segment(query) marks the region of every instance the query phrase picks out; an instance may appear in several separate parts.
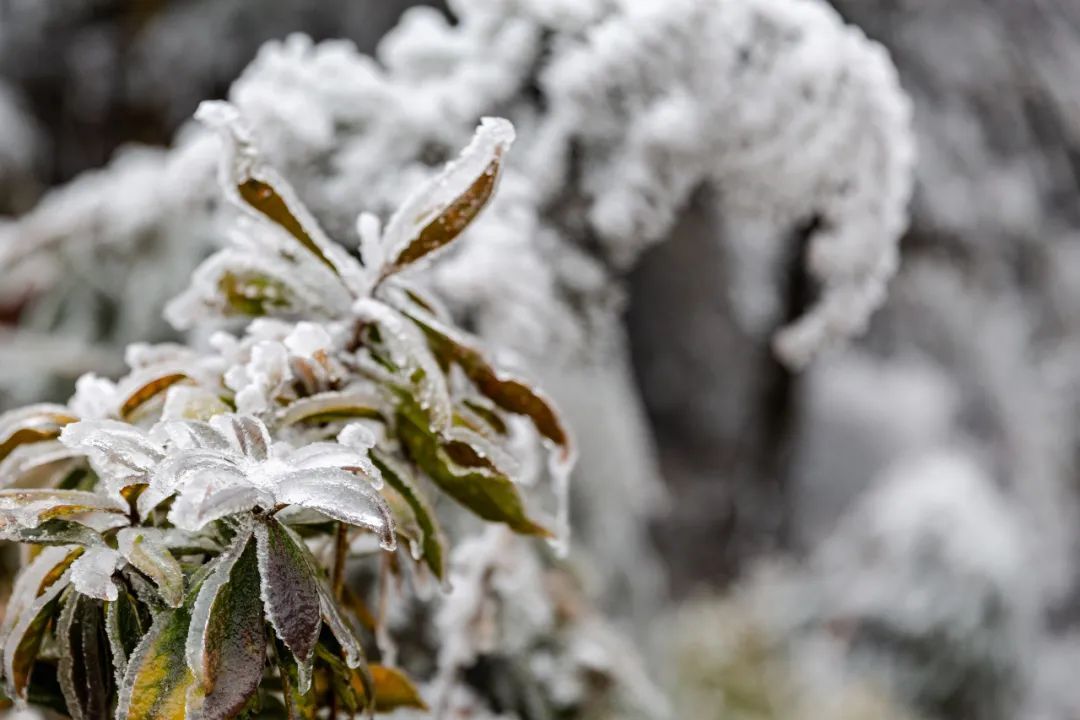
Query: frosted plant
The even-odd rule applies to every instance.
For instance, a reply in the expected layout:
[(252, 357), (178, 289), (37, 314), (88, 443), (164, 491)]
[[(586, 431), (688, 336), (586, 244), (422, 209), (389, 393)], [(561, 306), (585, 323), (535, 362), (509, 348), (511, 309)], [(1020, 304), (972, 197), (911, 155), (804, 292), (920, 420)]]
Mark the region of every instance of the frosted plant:
[[(404, 278), (417, 264), (449, 245), (488, 203), (514, 132), (507, 120), (485, 118), (461, 157), (416, 190), (382, 228), (373, 216), (360, 217), (363, 263), (327, 237), (290, 189), (256, 153), (251, 132), (230, 104), (207, 103), (198, 116), (219, 131), (224, 143), (221, 178), (227, 196), (242, 214), (231, 245), (206, 260), (168, 313), (187, 327), (219, 320), (251, 320), (240, 337), (218, 332), (205, 354), (177, 345), (133, 345), (126, 356), (131, 372), (116, 383), (87, 375), (69, 405), (35, 405), (0, 417), (0, 536), (45, 547), (20, 574), (2, 626), (6, 694), (18, 702), (49, 695), (48, 674), (54, 671), (60, 691), (48, 701), (76, 718), (158, 719), (344, 715), (425, 706), (417, 687), (398, 666), (384, 625), (344, 581), (349, 552), (383, 555), (380, 585), (431, 580), (446, 586), (448, 541), (431, 497), (433, 488), (483, 520), (566, 547), (566, 482), (575, 454), (570, 436), (551, 403), (528, 383), (490, 364), (477, 342), (451, 325), (438, 301)], [(527, 495), (516, 481), (523, 432), (551, 446), (545, 475), (552, 481), (555, 512), (542, 512), (538, 486)], [(384, 663), (368, 662), (360, 627), (373, 635)], [(453, 687), (460, 665), (444, 661), (444, 676)]]

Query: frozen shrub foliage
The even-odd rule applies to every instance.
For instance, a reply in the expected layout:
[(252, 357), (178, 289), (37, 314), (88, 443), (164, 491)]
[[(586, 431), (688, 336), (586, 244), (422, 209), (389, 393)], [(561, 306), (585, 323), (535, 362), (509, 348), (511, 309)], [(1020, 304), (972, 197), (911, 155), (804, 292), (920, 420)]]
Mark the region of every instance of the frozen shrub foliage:
[[(69, 405), (37, 404), (0, 416), (0, 533), (7, 539), (46, 547), (20, 573), (3, 624), (3, 673), (7, 695), (18, 703), (47, 701), (76, 718), (197, 718), (338, 716), (426, 707), (421, 691), (396, 663), (384, 606), (373, 612), (344, 578), (349, 555), (371, 556), (381, 567), (377, 591), (384, 599), (404, 582), (450, 589), (443, 495), (471, 514), (514, 533), (548, 538), (561, 551), (567, 543), (567, 478), (575, 457), (574, 441), (550, 401), (524, 380), (492, 364), (477, 341), (454, 327), (437, 300), (405, 277), (455, 240), (493, 195), (514, 130), (506, 120), (485, 118), (461, 156), (411, 194), (382, 230), (374, 216), (361, 216), (362, 262), (328, 238), (292, 190), (258, 154), (251, 131), (231, 104), (203, 104), (198, 116), (222, 135), (221, 183), (239, 215), (231, 243), (200, 265), (189, 288), (168, 307), (171, 320), (188, 327), (228, 319), (245, 322), (237, 336), (219, 330), (205, 353), (177, 345), (132, 345), (127, 355), (130, 373), (116, 382), (86, 375)], [(454, 597), (442, 612), (451, 619), (434, 665), (439, 669), (433, 688), (441, 708), (461, 692), (459, 678), (477, 645), (471, 618), (452, 619), (490, 601), (487, 583), (512, 591), (483, 566), (454, 580)], [(525, 488), (514, 478), (542, 442), (550, 459), (537, 473), (551, 483)], [(496, 559), (514, 573), (541, 566), (526, 545), (502, 553)], [(550, 614), (539, 574), (513, 590)], [(551, 691), (555, 703), (580, 701)], [(573, 683), (572, 665), (559, 669)], [(549, 616), (536, 634), (557, 622)]]

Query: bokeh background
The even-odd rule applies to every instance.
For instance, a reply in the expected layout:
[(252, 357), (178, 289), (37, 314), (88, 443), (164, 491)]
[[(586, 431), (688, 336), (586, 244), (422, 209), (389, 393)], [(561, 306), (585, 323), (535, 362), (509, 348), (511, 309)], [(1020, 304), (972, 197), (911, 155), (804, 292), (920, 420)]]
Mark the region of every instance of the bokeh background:
[[(575, 479), (576, 548), (595, 603), (640, 651), (678, 718), (1080, 719), (1080, 546), (1080, 202), (1080, 2), (1070, 0), (702, 0), (659, 4), (646, 0), (468, 0), (416, 9), (399, 0), (0, 0), (0, 409), (69, 397), (80, 374), (120, 375), (127, 343), (179, 339), (160, 314), (197, 262), (224, 240), (213, 172), (214, 142), (189, 120), (201, 99), (230, 97), (250, 118), (264, 148), (334, 236), (348, 240), (358, 211), (385, 212), (412, 181), (449, 157), (482, 114), (506, 114), (518, 126), (517, 170), (464, 249), (439, 264), (433, 281), (462, 320), (496, 347), (523, 358), (563, 405), (582, 440), (582, 460)], [(805, 347), (777, 331), (809, 313), (828, 328)]]

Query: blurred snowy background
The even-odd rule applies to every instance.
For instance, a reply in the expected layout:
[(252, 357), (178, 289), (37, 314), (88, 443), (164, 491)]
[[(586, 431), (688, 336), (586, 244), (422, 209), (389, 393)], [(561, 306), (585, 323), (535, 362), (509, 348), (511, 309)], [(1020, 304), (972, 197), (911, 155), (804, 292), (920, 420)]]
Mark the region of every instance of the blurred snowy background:
[(508, 116), (519, 132), (499, 195), (460, 249), (434, 266), (431, 282), (469, 328), (530, 365), (567, 412), (583, 447), (575, 488), (576, 555), (592, 601), (643, 654), (652, 679), (666, 690), (676, 717), (710, 720), (925, 718), (1066, 720), (1080, 717), (1080, 484), (1080, 79), (1080, 2), (1073, 0), (457, 0), (428, 8), (397, 0), (0, 0), (0, 409), (70, 395), (79, 374), (119, 374), (127, 342), (179, 338), (160, 315), (197, 263), (224, 239), (214, 175), (218, 141), (188, 120), (201, 98), (229, 97), (247, 115), (267, 153), (334, 237), (355, 241), (354, 220), (361, 209), (384, 214), (467, 139), (481, 114)]

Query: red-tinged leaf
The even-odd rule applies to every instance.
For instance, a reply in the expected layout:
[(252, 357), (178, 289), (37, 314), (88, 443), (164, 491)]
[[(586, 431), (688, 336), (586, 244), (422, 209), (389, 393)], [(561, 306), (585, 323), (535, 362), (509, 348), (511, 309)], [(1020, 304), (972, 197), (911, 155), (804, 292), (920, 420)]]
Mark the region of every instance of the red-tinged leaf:
[[(226, 562), (205, 581), (197, 599), (188, 641), (188, 658), (197, 679), (188, 695), (188, 711), (190, 720), (222, 720), (236, 716), (257, 693), (264, 671), (266, 643), (256, 546), (249, 536), (241, 541), (242, 551), (234, 562)], [(215, 574), (225, 582), (216, 582)], [(201, 620), (206, 607), (205, 623)]]
[(118, 720), (184, 720), (186, 716), (186, 696), (195, 679), (185, 660), (185, 645), (191, 618), (193, 592), (187, 603), (179, 608), (166, 610), (157, 615), (150, 629), (133, 652), (128, 664), (121, 692), (117, 714)]
[(300, 669), (300, 692), (306, 692), (309, 681), (310, 666), (321, 626), (321, 611), (319, 593), (316, 580), (302, 550), (284, 527), (273, 518), (260, 520), (255, 526), (262, 597), (267, 616), (277, 635), (298, 661)]
[(58, 622), (57, 636), (60, 652), (58, 675), (68, 712), (74, 720), (95, 720), (108, 717), (114, 678), (112, 672), (108, 637), (106, 633), (105, 616), (102, 602), (77, 593), (71, 593)]
[(465, 507), (485, 520), (504, 523), (519, 533), (551, 538), (551, 532), (528, 517), (518, 487), (506, 476), (484, 467), (464, 467), (455, 463), (442, 448), (440, 439), (424, 426), (423, 413), (413, 401), (407, 399), (402, 405), (397, 424), (398, 435), (412, 460), (445, 492)]
[(503, 157), (514, 137), (513, 128), (507, 121), (493, 118), (484, 118), (473, 139), (458, 159), (448, 164), (438, 175), (419, 187), (402, 205), (387, 223), (384, 241), (391, 255), (391, 262), (383, 270), (382, 275), (389, 275), (450, 244), (480, 213), (494, 193), (499, 176)]
[(422, 535), (421, 544), (424, 562), (441, 583), (445, 578), (445, 553), (446, 539), (436, 515), (427, 499), (413, 481), (409, 469), (400, 465), (390, 457), (376, 451), (371, 454), (372, 459), (380, 471), (386, 484), (394, 489), (409, 506)]
[(79, 419), (64, 406), (51, 404), (39, 404), (0, 414), (0, 460), (4, 459), (18, 446), (29, 443), (33, 443), (57, 438), (64, 426)]

